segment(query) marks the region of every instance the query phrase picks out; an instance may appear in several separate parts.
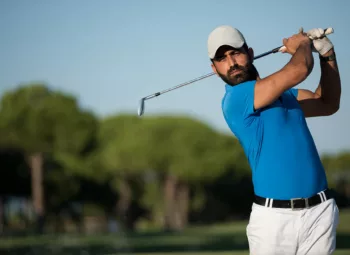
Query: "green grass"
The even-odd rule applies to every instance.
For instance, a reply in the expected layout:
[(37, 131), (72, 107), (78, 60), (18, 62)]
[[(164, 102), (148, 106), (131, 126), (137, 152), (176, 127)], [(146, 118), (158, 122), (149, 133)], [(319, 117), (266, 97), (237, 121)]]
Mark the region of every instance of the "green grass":
[[(38, 237), (6, 238), (0, 239), (0, 254), (17, 255), (17, 254), (36, 255), (44, 255), (48, 254), (53, 255), (114, 255), (118, 254), (157, 255), (161, 254), (168, 255), (239, 255), (248, 254), (248, 245), (245, 232), (247, 222), (234, 222), (227, 224), (218, 224), (210, 226), (200, 227), (191, 227), (181, 233), (166, 233), (154, 231), (148, 231), (131, 234), (124, 233), (109, 235), (80, 236), (70, 235), (57, 236), (49, 235)], [(340, 222), (338, 230), (338, 237), (337, 250), (333, 255), (341, 255), (350, 254), (350, 210), (346, 211), (342, 210), (340, 216)]]

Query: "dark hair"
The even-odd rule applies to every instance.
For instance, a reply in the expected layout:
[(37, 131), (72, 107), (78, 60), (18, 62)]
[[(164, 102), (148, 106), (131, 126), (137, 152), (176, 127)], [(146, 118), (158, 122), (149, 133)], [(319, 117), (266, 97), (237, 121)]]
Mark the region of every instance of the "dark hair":
[(247, 42), (245, 42), (242, 47), (243, 48), (245, 49), (248, 54), (248, 52), (249, 48), (247, 44), (245, 43)]

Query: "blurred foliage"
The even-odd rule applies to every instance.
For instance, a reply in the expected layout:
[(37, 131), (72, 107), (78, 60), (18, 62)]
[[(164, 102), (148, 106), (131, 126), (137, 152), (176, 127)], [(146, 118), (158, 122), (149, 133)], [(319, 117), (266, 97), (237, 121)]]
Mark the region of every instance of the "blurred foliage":
[(34, 84), (30, 85), (24, 85), (13, 91), (8, 91), (3, 95), (0, 106), (0, 130), (1, 134), (0, 143), (3, 147), (20, 149), (28, 154), (33, 153), (40, 152), (49, 157), (53, 163), (50, 168), (59, 167), (68, 171), (70, 173), (75, 172), (85, 175), (89, 168), (87, 164), (86, 157), (91, 151), (94, 145), (95, 133), (98, 127), (98, 121), (94, 115), (90, 112), (82, 110), (78, 104), (76, 98), (70, 95), (55, 91), (49, 90), (48, 87), (42, 84)]
[(72, 96), (58, 92), (49, 90), (46, 86), (39, 84), (28, 86), (21, 86), (17, 90), (8, 92), (4, 94), (0, 104), (1, 130), (4, 134), (2, 137), (2, 144), (11, 147), (17, 147), (29, 152), (41, 152), (74, 154), (83, 153), (88, 147), (90, 141), (90, 137), (97, 127), (97, 123), (95, 117), (90, 113), (82, 110), (77, 103), (76, 99)]

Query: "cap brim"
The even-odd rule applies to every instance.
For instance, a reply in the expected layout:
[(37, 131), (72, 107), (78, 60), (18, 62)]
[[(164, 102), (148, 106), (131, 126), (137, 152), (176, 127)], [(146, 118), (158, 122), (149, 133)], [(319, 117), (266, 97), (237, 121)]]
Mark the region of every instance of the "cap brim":
[(226, 42), (228, 43), (223, 43), (219, 44), (216, 46), (214, 51), (212, 51), (212, 53), (208, 56), (212, 59), (214, 59), (216, 55), (216, 54), (219, 49), (220, 48), (224, 46), (229, 46), (235, 49), (241, 49), (244, 44), (244, 42)]

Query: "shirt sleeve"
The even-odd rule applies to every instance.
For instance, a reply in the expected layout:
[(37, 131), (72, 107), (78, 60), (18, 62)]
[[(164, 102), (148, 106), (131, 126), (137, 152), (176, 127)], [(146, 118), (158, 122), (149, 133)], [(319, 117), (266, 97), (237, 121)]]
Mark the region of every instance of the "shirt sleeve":
[(292, 89), (289, 89), (290, 93), (297, 99), (298, 95), (298, 89), (294, 88), (290, 88)]
[(255, 111), (254, 108), (254, 90), (256, 81), (249, 81), (228, 89), (222, 102), (222, 108), (225, 119), (230, 128), (234, 129), (242, 127), (249, 127), (254, 119), (258, 114), (259, 110)]

